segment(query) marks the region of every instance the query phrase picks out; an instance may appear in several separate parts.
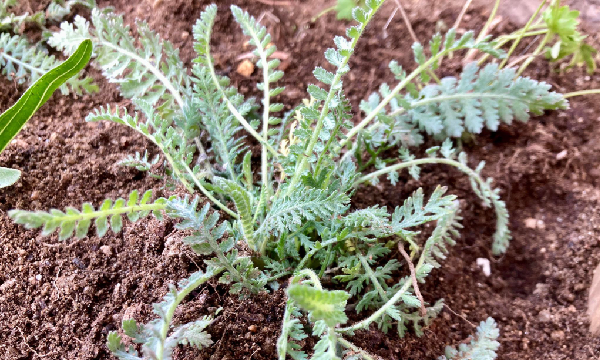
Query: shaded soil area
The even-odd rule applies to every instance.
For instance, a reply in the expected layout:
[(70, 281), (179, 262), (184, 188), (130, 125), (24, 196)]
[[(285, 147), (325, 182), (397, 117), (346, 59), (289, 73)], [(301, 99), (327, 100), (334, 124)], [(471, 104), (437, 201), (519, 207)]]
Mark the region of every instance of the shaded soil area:
[[(483, 207), (464, 176), (455, 170), (433, 166), (425, 167), (419, 182), (404, 176), (396, 187), (383, 180), (376, 188), (361, 189), (352, 201), (355, 208), (378, 204), (395, 207), (420, 186), (428, 193), (439, 183), (460, 198), (464, 229), (441, 269), (435, 271), (421, 291), (429, 303), (444, 297), (448, 306), (420, 338), (410, 334), (401, 339), (394, 333), (384, 334), (374, 329), (357, 332), (352, 341), (384, 359), (433, 359), (442, 354), (445, 344), (458, 344), (475, 331), (472, 325), (492, 315), (501, 327), (499, 359), (599, 359), (600, 341), (589, 335), (586, 308), (587, 290), (600, 254), (600, 102), (591, 98), (574, 98), (569, 110), (549, 113), (524, 124), (503, 125), (496, 133), (485, 132), (464, 146), (473, 164), (486, 160), (485, 175), (494, 178), (511, 215), (512, 242), (507, 255), (497, 259), (489, 250), (495, 223), (493, 212)], [(97, 205), (105, 198), (125, 197), (132, 190), (154, 189), (157, 197), (169, 195), (162, 182), (130, 169), (117, 166), (116, 162), (137, 151), (155, 154), (158, 150), (128, 128), (107, 123), (84, 123), (88, 111), (105, 104), (128, 106), (114, 86), (103, 81), (98, 70), (87, 70), (101, 85), (100, 94), (62, 97), (57, 94), (36, 115), (0, 157), (0, 164), (22, 170), (24, 176), (15, 186), (0, 191), (0, 350), (7, 359), (110, 359), (105, 343), (107, 333), (120, 327), (121, 320), (132, 317), (144, 322), (152, 319), (152, 304), (163, 297), (169, 286), (197, 270), (202, 260), (179, 242), (182, 236), (171, 221), (160, 222), (150, 217), (135, 224), (126, 222), (122, 233), (99, 239), (92, 234), (83, 240), (60, 243), (55, 235), (45, 238), (12, 223), (5, 214), (11, 209), (61, 209), (87, 202)], [(286, 92), (277, 100), (292, 107), (304, 98), (315, 65), (324, 65), (323, 52), (346, 27), (332, 12), (311, 23), (311, 18), (330, 4), (319, 1), (261, 1), (223, 1), (218, 1), (219, 13), (213, 43), (218, 72), (232, 76), (232, 81), (245, 95), (258, 95), (254, 84), (262, 79), (259, 70), (246, 78), (236, 73), (237, 58), (250, 50), (227, 8), (233, 3), (262, 18), (278, 48), (289, 56), (284, 60)], [(274, 359), (286, 299), (284, 289), (243, 299), (229, 295), (227, 287), (211, 283), (192, 294), (176, 313), (176, 322), (186, 322), (224, 308), (209, 329), (215, 344), (204, 350), (177, 348), (175, 359)], [(345, 86), (354, 108), (384, 81), (394, 81), (386, 66), (394, 58), (410, 71), (414, 67), (410, 36), (398, 16), (386, 28), (387, 15), (379, 15), (358, 45)], [(133, 25), (136, 18), (148, 21), (151, 27), (175, 44), (188, 66), (193, 58), (191, 27), (208, 1), (169, 0), (136, 2), (121, 0), (98, 2), (100, 6), (113, 6)], [(462, 2), (450, 4), (444, 1), (406, 3), (407, 12), (418, 38), (424, 43), (440, 27), (453, 25)], [(560, 75), (541, 60), (529, 68), (529, 76), (547, 81), (562, 92), (600, 87), (600, 75), (587, 76), (581, 69)], [(13, 104), (24, 89), (0, 76), (0, 111)], [(474, 9), (468, 12), (461, 27), (479, 30), (488, 13)], [(492, 260), (492, 276), (486, 277), (476, 263), (478, 257)], [(443, 76), (456, 74), (461, 66), (457, 58), (444, 64)], [(493, 30), (499, 32), (514, 29), (508, 21), (503, 21)], [(46, 6), (48, 1), (30, 1), (31, 11)], [(381, 13), (388, 14), (394, 9), (390, 1)], [(79, 8), (76, 13), (90, 15)]]

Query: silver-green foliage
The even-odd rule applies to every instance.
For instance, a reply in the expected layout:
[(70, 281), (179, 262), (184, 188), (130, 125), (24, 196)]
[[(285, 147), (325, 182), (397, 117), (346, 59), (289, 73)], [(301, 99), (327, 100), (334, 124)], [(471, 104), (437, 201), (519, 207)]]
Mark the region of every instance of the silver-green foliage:
[[(423, 141), (421, 129), (443, 137), (459, 136), (464, 130), (479, 131), (485, 126), (494, 130), (500, 121), (525, 120), (530, 113), (567, 106), (562, 96), (550, 92), (548, 86), (530, 79), (514, 78), (514, 71), (488, 65), (481, 69), (468, 65), (459, 79), (448, 78), (437, 81), (436, 71), (443, 57), (463, 49), (476, 49), (501, 58), (502, 54), (490, 38), (476, 39), (471, 32), (457, 38), (455, 31), (433, 37), (426, 55), (422, 45), (413, 46), (417, 69), (408, 75), (396, 62), (390, 65), (399, 83), (395, 87), (385, 86), (361, 108), (368, 114), (355, 125), (350, 104), (345, 95), (343, 79), (350, 70), (350, 59), (359, 41), (384, 0), (368, 0), (352, 14), (358, 24), (334, 39), (335, 48), (328, 49), (324, 56), (331, 66), (314, 69), (315, 82), (306, 89), (311, 98), (280, 117), (283, 106), (275, 101), (283, 89), (274, 84), (284, 76), (271, 56), (275, 50), (267, 31), (256, 19), (234, 5), (231, 11), (253, 47), (264, 80), (257, 87), (264, 93), (260, 104), (239, 94), (227, 77), (217, 74), (211, 54), (211, 36), (217, 13), (216, 5), (207, 6), (193, 28), (197, 57), (188, 73), (171, 44), (163, 41), (143, 23), (138, 24), (139, 39), (134, 39), (120, 16), (94, 9), (90, 23), (77, 17), (74, 25), (64, 24), (50, 42), (68, 53), (77, 39), (90, 37), (96, 48), (96, 62), (109, 80), (117, 83), (139, 112), (105, 106), (89, 115), (87, 121), (110, 121), (131, 127), (155, 143), (165, 160), (162, 164), (139, 154), (127, 163), (145, 171), (161, 167), (190, 194), (153, 203), (169, 217), (178, 220), (176, 228), (189, 234), (183, 242), (205, 258), (206, 271), (171, 293), (169, 300), (157, 307), (158, 320), (145, 327), (124, 323), (126, 333), (144, 346), (141, 355), (125, 348), (116, 334), (109, 335), (109, 348), (119, 357), (167, 359), (175, 343), (209, 344), (202, 330), (206, 322), (182, 328), (171, 328), (173, 311), (186, 294), (212, 276), (241, 296), (280, 286), (275, 280), (292, 274), (281, 335), (277, 344), (278, 358), (309, 359), (300, 343), (309, 336), (318, 336), (312, 359), (339, 359), (350, 350), (355, 358), (372, 358), (345, 338), (374, 324), (384, 331), (394, 328), (401, 337), (412, 328), (419, 336), (442, 309), (443, 301), (420, 298), (417, 284), (427, 281), (434, 268), (438, 268), (459, 235), (460, 219), (456, 198), (437, 186), (428, 197), (421, 188), (391, 210), (377, 205), (361, 209), (351, 208), (351, 198), (363, 183), (376, 184), (379, 177), (386, 174), (393, 185), (400, 184), (400, 169), (418, 179), (422, 165), (451, 165), (466, 175), (483, 205), (495, 207), (497, 223), (492, 249), (497, 255), (506, 251), (510, 237), (507, 208), (489, 179), (484, 179), (482, 163), (472, 170), (463, 152), (457, 156), (450, 140), (426, 151), (425, 158), (418, 158), (403, 147), (395, 157), (390, 149), (400, 144), (415, 145)], [(127, 213), (124, 209), (60, 213), (10, 213), (20, 222), (33, 228), (48, 225), (48, 231), (64, 223), (64, 239), (80, 226), (88, 231), (82, 216), (93, 218)], [(319, 282), (326, 275), (347, 285), (346, 290), (326, 291)], [(348, 303), (368, 317), (349, 326), (346, 310)], [(245, 136), (254, 138), (260, 146), (260, 164), (254, 164)], [(420, 232), (426, 224), (435, 224), (429, 237)], [(200, 209), (198, 191), (210, 201)], [(480, 337), (492, 341), (498, 334), (490, 331)], [(398, 251), (407, 248), (411, 256), (399, 257)], [(484, 342), (482, 346), (492, 352), (496, 349)], [(261, 176), (255, 183), (254, 171)]]
[(25, 225), (27, 229), (43, 228), (41, 236), (48, 236), (57, 230), (59, 231), (59, 240), (66, 240), (74, 235), (78, 238), (83, 238), (87, 236), (93, 219), (97, 237), (103, 237), (109, 229), (116, 233), (121, 231), (123, 224), (123, 218), (124, 214), (132, 223), (153, 213), (159, 219), (163, 219), (160, 210), (164, 210), (167, 199), (159, 198), (152, 202), (152, 190), (147, 190), (140, 199), (139, 193), (136, 189), (130, 194), (128, 200), (120, 198), (114, 201), (107, 198), (97, 210), (89, 203), (84, 203), (81, 210), (69, 207), (64, 211), (53, 209), (48, 212), (44, 211), (33, 211), (13, 210), (9, 211), (9, 215), (16, 223)]
[[(169, 41), (162, 41), (158, 35), (151, 30), (145, 22), (137, 22), (137, 29), (139, 36), (137, 41), (130, 35), (130, 27), (124, 24), (122, 16), (117, 16), (109, 12), (96, 9), (92, 11), (91, 23), (78, 15), (72, 23), (62, 23), (60, 32), (54, 34), (48, 41), (51, 46), (68, 54), (73, 53), (75, 45), (83, 39), (91, 39), (95, 46), (96, 63), (102, 68), (104, 76), (110, 81), (118, 84), (121, 93), (124, 97), (144, 100), (153, 105), (161, 101), (157, 109), (161, 116), (167, 117), (180, 108), (184, 107), (183, 96), (189, 95), (190, 87), (189, 78), (184, 70), (183, 64), (179, 58), (177, 51)], [(140, 47), (135, 44), (140, 41)]]
[(145, 325), (138, 325), (134, 319), (123, 320), (123, 330), (126, 335), (132, 338), (135, 343), (142, 344), (142, 351), (141, 355), (132, 345), (128, 347), (121, 342), (122, 338), (115, 332), (111, 332), (108, 336), (107, 345), (110, 351), (118, 358), (124, 360), (131, 360), (154, 359), (171, 360), (174, 348), (178, 345), (190, 345), (200, 348), (210, 346), (213, 342), (210, 335), (204, 331), (207, 326), (211, 324), (214, 319), (210, 316), (204, 316), (199, 320), (173, 327), (171, 323), (176, 308), (189, 293), (219, 273), (222, 269), (209, 267), (205, 272), (199, 271), (193, 274), (188, 278), (180, 282), (178, 290), (175, 286), (170, 286), (169, 291), (162, 302), (154, 305), (154, 313), (159, 317)]
[(500, 345), (497, 340), (499, 336), (499, 330), (496, 323), (492, 318), (488, 318), (486, 321), (482, 321), (478, 327), (476, 334), (468, 344), (464, 343), (459, 345), (458, 349), (448, 346), (445, 350), (445, 355), (437, 359), (440, 360), (492, 360), (497, 358), (496, 352)]
[[(410, 132), (414, 127), (438, 138), (461, 137), (464, 132), (479, 133), (485, 128), (496, 131), (501, 122), (509, 124), (515, 119), (525, 122), (530, 118), (529, 112), (539, 115), (545, 110), (564, 109), (569, 105), (561, 94), (550, 91), (551, 86), (544, 82), (540, 82), (524, 77), (516, 77), (516, 70), (512, 68), (500, 69), (496, 63), (488, 64), (481, 70), (474, 61), (465, 66), (459, 78), (449, 77), (441, 79), (440, 83), (429, 84), (417, 92), (410, 92), (390, 103), (391, 111), (383, 116), (390, 116), (394, 127)], [(380, 96), (375, 93), (361, 106), (364, 111), (368, 112), (380, 105)], [(386, 97), (389, 93), (389, 87), (384, 84), (380, 89), (381, 96)], [(404, 144), (417, 144), (421, 142), (420, 138), (413, 138), (412, 142), (404, 140)], [(392, 63), (391, 68), (396, 68)]]

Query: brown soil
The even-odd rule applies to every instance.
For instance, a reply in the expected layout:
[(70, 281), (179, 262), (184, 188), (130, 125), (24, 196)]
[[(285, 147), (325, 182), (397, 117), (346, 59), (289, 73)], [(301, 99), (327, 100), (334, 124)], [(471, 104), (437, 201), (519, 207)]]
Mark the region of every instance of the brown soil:
[[(586, 295), (592, 272), (600, 260), (600, 122), (598, 98), (574, 98), (570, 110), (546, 114), (527, 123), (501, 127), (497, 133), (486, 132), (464, 147), (473, 162), (486, 160), (485, 176), (493, 177), (508, 205), (514, 239), (506, 256), (493, 258), (489, 249), (494, 226), (493, 213), (481, 206), (463, 175), (445, 168), (426, 167), (419, 182), (406, 178), (395, 188), (384, 180), (379, 187), (359, 192), (353, 203), (357, 208), (378, 203), (394, 207), (419, 186), (430, 192), (439, 182), (460, 198), (465, 229), (442, 269), (435, 272), (421, 292), (429, 302), (443, 297), (449, 307), (419, 338), (411, 334), (402, 339), (375, 330), (358, 332), (352, 341), (384, 359), (432, 359), (442, 354), (445, 344), (457, 344), (474, 332), (472, 325), (492, 315), (501, 327), (500, 359), (599, 359), (600, 341), (587, 334)], [(103, 81), (96, 70), (88, 70), (101, 83), (101, 93), (80, 98), (53, 96), (0, 157), (0, 164), (22, 170), (23, 177), (15, 186), (0, 191), (0, 350), (7, 359), (110, 359), (105, 343), (107, 332), (119, 328), (122, 318), (134, 317), (144, 322), (152, 318), (151, 305), (165, 294), (168, 286), (198, 269), (199, 259), (182, 245), (172, 223), (150, 219), (127, 225), (121, 234), (59, 243), (56, 236), (44, 238), (13, 224), (6, 215), (7, 210), (62, 208), (87, 201), (97, 204), (107, 197), (124, 196), (134, 189), (153, 189), (162, 196), (161, 182), (114, 164), (125, 156), (148, 148), (156, 152), (144, 139), (126, 128), (107, 123), (87, 124), (83, 119), (89, 111), (103, 104), (128, 105), (115, 88)], [(227, 9), (232, 2), (263, 18), (279, 50), (289, 53), (285, 79), (286, 91), (279, 101), (295, 106), (304, 96), (314, 65), (325, 63), (322, 55), (334, 35), (343, 33), (346, 25), (329, 14), (312, 24), (310, 18), (329, 4), (316, 0), (280, 2), (291, 5), (268, 6), (261, 1), (219, 1), (220, 13), (215, 31), (214, 50), (219, 72), (230, 75), (242, 92), (253, 96), (257, 73), (247, 79), (235, 73), (236, 57), (245, 52), (244, 39)], [(243, 300), (228, 294), (226, 287), (212, 283), (194, 293), (175, 315), (179, 323), (225, 308), (209, 330), (216, 344), (202, 351), (186, 348), (177, 349), (176, 359), (275, 359), (275, 347), (283, 314), (284, 292), (264, 293)], [(345, 84), (354, 106), (384, 81), (394, 82), (386, 67), (392, 58), (412, 70), (411, 38), (399, 18), (390, 23), (385, 39), (382, 32), (387, 16), (380, 15), (366, 34), (350, 64), (353, 70)], [(187, 65), (193, 58), (191, 27), (207, 1), (164, 0), (154, 9), (151, 2), (116, 1), (98, 1), (100, 6), (114, 6), (130, 24), (138, 17), (178, 46)], [(437, 1), (405, 6), (419, 39), (426, 41), (434, 32), (438, 18), (451, 26), (460, 7)], [(553, 72), (543, 60), (530, 68), (530, 75), (556, 86), (560, 91), (600, 87), (600, 75), (588, 77), (580, 69), (562, 76)], [(13, 104), (24, 89), (0, 77), (0, 111)], [(486, 14), (473, 9), (467, 15), (462, 26), (477, 29), (484, 23)], [(475, 262), (480, 256), (492, 260), (492, 275), (486, 278)], [(453, 75), (460, 67), (456, 61), (447, 63), (443, 75)], [(45, 6), (48, 1), (31, 1), (32, 11)], [(505, 21), (495, 31), (512, 28)], [(537, 220), (535, 228), (531, 228), (531, 219)], [(566, 150), (566, 157), (556, 155)]]

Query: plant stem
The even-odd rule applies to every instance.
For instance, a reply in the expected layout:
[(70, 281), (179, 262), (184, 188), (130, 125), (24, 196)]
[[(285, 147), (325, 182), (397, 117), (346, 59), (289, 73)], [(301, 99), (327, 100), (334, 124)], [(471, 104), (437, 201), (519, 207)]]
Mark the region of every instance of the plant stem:
[(219, 91), (229, 110), (232, 114), (252, 136), (271, 152), (275, 157), (279, 157), (277, 151), (273, 149), (271, 145), (268, 144), (267, 140), (257, 133), (252, 127), (244, 118), (235, 107), (226, 95), (224, 90), (222, 88), (215, 72), (211, 57), (210, 51), (210, 47), (207, 46), (206, 54), (207, 62), (206, 66), (209, 68), (211, 77), (215, 86)]
[(339, 335), (337, 339), (340, 344), (349, 349), (360, 354), (365, 360), (375, 360), (375, 357), (368, 353), (364, 350), (355, 345), (349, 341), (340, 336)]
[(500, 0), (496, 0), (494, 7), (487, 21), (477, 38), (477, 42), (479, 42), (486, 36), (489, 29), (495, 17), (498, 10), (500, 4)]
[(303, 269), (297, 273), (294, 277), (292, 281), (292, 283), (298, 283), (300, 280), (300, 278), (305, 276), (309, 278), (313, 284), (314, 287), (319, 290), (322, 290), (322, 286), (320, 282), (319, 278), (315, 272), (313, 270), (309, 269)]
[(362, 253), (358, 252), (357, 251), (357, 255), (362, 265), (374, 286), (377, 290), (382, 299), (386, 302), (389, 301), (389, 298), (376, 277), (367, 260)]
[(499, 67), (502, 68), (506, 65), (511, 55), (516, 48), (523, 37), (528, 30), (534, 20), (538, 15), (545, 4), (546, 4), (547, 0), (543, 0), (535, 12), (530, 18), (523, 29), (521, 31), (518, 38), (514, 41), (506, 56), (503, 60)]
[(292, 271), (286, 271), (281, 273), (270, 277), (265, 280), (268, 283), (278, 279), (285, 276), (292, 274)]
[(185, 286), (181, 292), (178, 292), (173, 302), (171, 303), (164, 316), (164, 322), (159, 334), (160, 336), (156, 351), (157, 360), (164, 360), (164, 346), (174, 313), (177, 307), (186, 296), (195, 289), (211, 278), (217, 275), (225, 269), (223, 268), (215, 268), (209, 274), (209, 270), (204, 276), (199, 277), (193, 284)]
[(457, 168), (465, 173), (470, 177), (475, 178), (480, 183), (482, 182), (481, 177), (477, 173), (467, 166), (457, 161), (449, 159), (439, 158), (424, 158), (401, 163), (386, 167), (359, 178), (354, 184), (354, 187), (373, 178), (375, 178), (393, 171), (397, 171), (401, 169), (410, 167), (415, 165), (432, 164), (444, 164), (453, 166)]
[(335, 10), (336, 6), (336, 5), (329, 7), (323, 10), (310, 20), (313, 22), (313, 23), (321, 17), (330, 12)]
[(215, 198), (201, 183), (190, 168), (186, 164), (184, 167), (185, 169), (191, 177), (195, 184), (206, 197), (210, 200), (217, 206), (234, 218), (239, 219), (239, 215), (228, 208)]
[(112, 49), (129, 57), (138, 62), (148, 69), (167, 89), (173, 96), (175, 100), (183, 112), (184, 106), (184, 102), (179, 91), (175, 89), (174, 85), (169, 80), (160, 70), (149, 61), (141, 57), (134, 53), (117, 46), (107, 41), (101, 40), (103, 39), (98, 39), (98, 42), (102, 45)]
[[(295, 188), (308, 164), (308, 160), (311, 155), (316, 144), (323, 126), (323, 122), (329, 111), (329, 105), (338, 90), (338, 85), (341, 79), (344, 74), (341, 70), (346, 68), (353, 52), (353, 51), (346, 56), (338, 67), (338, 69), (330, 86), (330, 90), (326, 99), (323, 103), (322, 109), (312, 136), (299, 163), (296, 167), (293, 177), (284, 196), (289, 196), (291, 192), (295, 190)], [(351, 43), (350, 48), (355, 49), (357, 43), (363, 34), (366, 27), (383, 2), (382, 2), (378, 8), (369, 12), (366, 21), (360, 25), (359, 35), (354, 38)]]
[(361, 130), (372, 121), (403, 88), (423, 71), (427, 69), (432, 64), (436, 62), (440, 58), (446, 55), (451, 50), (445, 49), (434, 56), (420, 66), (396, 86), (380, 103), (376, 108), (369, 113), (365, 119), (364, 119), (347, 133), (347, 137), (340, 144), (340, 148), (342, 148)]
[(548, 31), (543, 39), (536, 49), (525, 61), (521, 66), (518, 71), (516, 75), (517, 77), (521, 75), (522, 73), (535, 58), (543, 49), (546, 44), (554, 35), (553, 31)]
[[(515, 40), (521, 36), (519, 31), (509, 35), (503, 35), (498, 37), (496, 46), (493, 48), (499, 49), (511, 40)], [(545, 35), (548, 31), (548, 29), (542, 29), (540, 30), (532, 31), (524, 33), (522, 37), (529, 37), (541, 35)], [(480, 65), (486, 61), (491, 55), (486, 53), (478, 61), (478, 65)]]
[(338, 238), (332, 238), (322, 243), (320, 248), (314, 248), (308, 252), (296, 267), (296, 271), (301, 271), (304, 267), (307, 261), (317, 252), (323, 249), (329, 245), (337, 243), (339, 241)]
[(585, 95), (600, 94), (600, 89), (591, 89), (587, 90), (582, 90), (574, 92), (572, 92), (564, 94), (563, 95), (564, 98), (568, 98), (572, 97)]
[[(369, 317), (351, 326), (343, 328), (337, 328), (336, 331), (340, 333), (351, 332), (368, 327), (371, 323), (375, 321), (381, 316), (403, 296), (407, 292), (411, 285), (411, 282), (407, 280), (400, 290), (388, 301), (381, 307)], [(417, 266), (417, 270), (419, 269)]]

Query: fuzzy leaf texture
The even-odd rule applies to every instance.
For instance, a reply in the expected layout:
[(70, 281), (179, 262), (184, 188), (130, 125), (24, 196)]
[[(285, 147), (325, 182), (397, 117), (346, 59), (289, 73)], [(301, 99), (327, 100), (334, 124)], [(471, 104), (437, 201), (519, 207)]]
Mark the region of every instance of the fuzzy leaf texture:
[[(52, 55), (48, 55), (47, 51), (30, 43), (26, 38), (19, 35), (11, 35), (3, 32), (0, 36), (0, 66), (2, 73), (10, 80), (20, 84), (31, 84), (35, 82), (54, 68), (60, 65), (61, 61), (57, 59)], [(98, 87), (90, 77), (73, 76), (67, 79), (65, 83), (60, 85), (59, 89), (63, 95), (67, 95), (71, 92), (81, 95), (84, 91), (90, 93), (98, 92)], [(77, 48), (78, 47), (74, 47), (74, 52)]]
[(499, 336), (499, 330), (493, 318), (489, 318), (485, 321), (482, 321), (478, 327), (476, 334), (469, 344), (463, 344), (459, 345), (458, 349), (451, 347), (446, 347), (445, 355), (437, 359), (440, 360), (494, 360), (497, 356), (496, 352), (500, 345), (497, 340)]
[[(216, 163), (215, 169), (222, 169), (220, 176), (225, 176), (236, 182), (239, 174), (236, 170), (237, 158), (248, 149), (244, 144), (244, 136), (238, 136), (242, 127), (236, 117), (232, 115), (226, 104), (222, 99), (220, 90), (215, 86), (211, 78), (210, 69), (204, 66), (196, 65), (192, 70), (194, 77), (192, 77), (194, 93), (193, 100), (196, 106), (199, 116), (197, 124), (191, 124), (199, 134), (201, 129), (205, 128), (210, 136), (212, 148), (210, 149), (214, 155)], [(242, 116), (246, 115), (253, 106), (251, 102), (244, 102), (242, 96), (236, 93), (231, 89), (229, 99), (238, 110)], [(224, 76), (221, 80), (223, 85), (230, 83)]]
[(169, 336), (168, 332), (172, 327), (171, 323), (176, 308), (188, 294), (222, 271), (222, 269), (208, 267), (206, 272), (198, 271), (179, 283), (179, 288), (171, 285), (169, 291), (165, 296), (162, 302), (154, 305), (154, 313), (159, 317), (145, 325), (138, 325), (135, 320), (124, 320), (122, 325), (126, 335), (132, 338), (135, 343), (142, 344), (142, 355), (131, 345), (128, 349), (121, 341), (121, 337), (115, 332), (110, 333), (107, 340), (107, 345), (110, 351), (118, 358), (122, 360), (160, 359), (165, 360), (171, 360), (173, 351), (178, 344), (189, 344), (201, 348), (213, 344), (209, 334), (204, 331), (206, 327), (212, 323), (213, 317), (205, 316), (196, 321), (175, 327)]
[(254, 250), (258, 250), (255, 239), (255, 232), (253, 219), (252, 206), (253, 198), (251, 193), (238, 184), (230, 180), (215, 177), (214, 180), (215, 185), (221, 189), (226, 194), (232, 198), (236, 206), (238, 214), (239, 214), (244, 238), (249, 247)]
[(0, 167), (0, 188), (2, 188), (10, 186), (17, 182), (21, 175), (21, 173), (19, 170), (2, 167)]
[(499, 69), (497, 64), (489, 64), (480, 70), (476, 63), (470, 63), (464, 68), (460, 78), (448, 77), (441, 80), (441, 84), (430, 84), (423, 88), (415, 98), (409, 93), (398, 102), (405, 104), (388, 114), (400, 125), (409, 124), (441, 139), (448, 137), (460, 137), (464, 132), (479, 133), (485, 128), (496, 131), (501, 122), (509, 124), (515, 119), (525, 122), (530, 118), (529, 112), (539, 116), (545, 110), (564, 109), (568, 107), (568, 103), (561, 94), (550, 91), (551, 85), (523, 77), (515, 78), (516, 72), (514, 68)]
[(346, 323), (348, 319), (345, 313), (346, 300), (351, 296), (346, 292), (337, 290), (333, 291), (324, 290), (320, 290), (307, 285), (293, 284), (288, 289), (288, 296), (302, 309), (308, 312), (313, 321), (323, 320), (328, 326), (333, 327), (337, 325)]
[(236, 238), (230, 235), (233, 231), (229, 222), (224, 221), (217, 225), (220, 216), (216, 211), (209, 214), (210, 206), (208, 202), (200, 211), (196, 210), (199, 200), (197, 196), (191, 201), (186, 197), (182, 199), (172, 199), (167, 204), (167, 213), (170, 217), (183, 219), (175, 228), (182, 230), (193, 230), (192, 235), (184, 238), (183, 242), (188, 245), (197, 253), (201, 255), (217, 255), (213, 258), (204, 262), (210, 267), (225, 269), (219, 281), (225, 284), (234, 284), (230, 290), (233, 294), (244, 288), (256, 293), (264, 286), (264, 282), (260, 278), (261, 272), (256, 270), (248, 257), (239, 256), (238, 251), (235, 247)]
[(303, 224), (307, 221), (320, 220), (328, 221), (332, 215), (343, 213), (346, 209), (351, 199), (345, 194), (335, 191), (331, 193), (325, 190), (303, 187), (296, 190), (288, 197), (279, 197), (274, 201), (257, 233), (266, 237), (273, 235), (277, 237), (287, 232), (294, 232)]
[(39, 11), (32, 14), (26, 13), (19, 15), (15, 14), (12, 8), (17, 5), (17, 0), (0, 0), (0, 31), (4, 31), (11, 30), (15, 33), (19, 33), (21, 26), (27, 23), (34, 23), (39, 26), (43, 26), (45, 22), (45, 15), (43, 11)]
[(12, 210), (8, 212), (9, 216), (15, 223), (24, 225), (28, 230), (43, 227), (41, 235), (48, 236), (59, 229), (59, 240), (66, 240), (74, 235), (78, 238), (86, 237), (93, 219), (95, 224), (97, 237), (102, 237), (106, 234), (109, 228), (116, 233), (121, 232), (123, 221), (122, 216), (126, 215), (131, 222), (135, 222), (141, 218), (147, 217), (152, 212), (157, 218), (162, 219), (161, 211), (165, 208), (167, 199), (159, 198), (151, 202), (152, 190), (146, 191), (140, 199), (137, 190), (132, 192), (127, 200), (120, 198), (114, 201), (107, 198), (97, 210), (90, 203), (84, 203), (81, 210), (69, 207), (64, 212), (53, 208), (50, 212), (36, 211)]
[[(127, 98), (135, 98), (142, 99), (153, 105), (158, 104), (158, 112), (163, 116), (168, 116), (184, 108), (183, 96), (189, 95), (189, 79), (182, 62), (179, 58), (179, 52), (170, 42), (161, 40), (159, 36), (151, 30), (145, 22), (137, 22), (138, 39), (134, 39), (130, 34), (130, 29), (123, 21), (123, 17), (111, 13), (93, 9), (91, 19), (92, 27), (84, 18), (77, 16), (72, 24), (65, 22), (61, 24), (61, 31), (54, 34), (49, 40), (50, 45), (68, 54), (72, 52), (75, 44), (82, 39), (88, 38), (93, 41), (96, 61), (102, 69), (105, 77), (111, 82), (119, 84), (121, 95)], [(140, 46), (135, 46), (139, 42)]]

